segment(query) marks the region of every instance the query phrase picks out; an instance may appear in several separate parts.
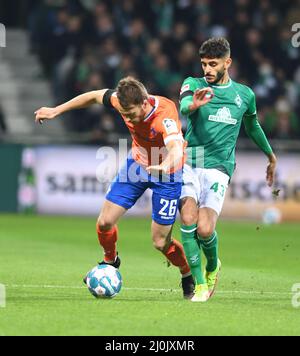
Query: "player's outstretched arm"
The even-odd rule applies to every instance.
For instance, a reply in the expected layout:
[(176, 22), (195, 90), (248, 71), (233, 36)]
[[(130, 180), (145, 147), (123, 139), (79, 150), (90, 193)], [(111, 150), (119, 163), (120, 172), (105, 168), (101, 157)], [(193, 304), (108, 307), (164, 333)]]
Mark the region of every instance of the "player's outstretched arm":
[(184, 158), (184, 144), (183, 140), (175, 140), (170, 142), (166, 145), (168, 152), (168, 154), (164, 161), (159, 165), (155, 166), (150, 166), (146, 168), (146, 169), (149, 174), (154, 173), (161, 172), (165, 174), (167, 174), (180, 165), (182, 162)]
[(54, 108), (44, 107), (38, 109), (35, 113), (35, 121), (41, 123), (45, 120), (52, 120), (65, 113), (69, 111), (79, 109), (83, 109), (97, 103), (99, 104), (103, 104), (103, 98), (108, 89), (104, 89), (97, 91), (92, 91), (81, 95), (61, 105)]
[(277, 162), (277, 158), (274, 153), (273, 153), (268, 156), (269, 160), (269, 164), (267, 168), (267, 174), (266, 179), (269, 187), (272, 187), (274, 183), (275, 179)]
[(269, 163), (267, 169), (267, 177), (266, 175), (267, 184), (271, 187), (274, 183), (276, 171), (277, 159), (270, 144), (269, 143), (267, 138), (259, 122), (257, 114), (256, 102), (255, 93), (248, 87), (249, 93), (249, 100), (248, 109), (244, 116), (243, 122), (244, 120), (245, 129), (247, 134), (252, 140), (265, 154), (269, 158)]
[(271, 187), (274, 183), (276, 171), (277, 159), (271, 147), (261, 126), (260, 125), (256, 114), (252, 115), (253, 116), (244, 117), (244, 123), (247, 134), (255, 143), (267, 156), (269, 160), (269, 164), (267, 168), (267, 174), (266, 179), (269, 186)]

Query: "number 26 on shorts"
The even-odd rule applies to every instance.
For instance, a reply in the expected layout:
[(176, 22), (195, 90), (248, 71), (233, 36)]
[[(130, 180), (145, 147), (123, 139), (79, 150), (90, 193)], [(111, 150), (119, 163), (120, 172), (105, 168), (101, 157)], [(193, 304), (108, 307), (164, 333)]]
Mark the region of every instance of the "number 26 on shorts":
[(170, 201), (165, 199), (161, 199), (159, 203), (163, 206), (159, 213), (162, 216), (166, 216), (173, 217), (176, 215), (178, 203), (178, 200), (172, 200)]

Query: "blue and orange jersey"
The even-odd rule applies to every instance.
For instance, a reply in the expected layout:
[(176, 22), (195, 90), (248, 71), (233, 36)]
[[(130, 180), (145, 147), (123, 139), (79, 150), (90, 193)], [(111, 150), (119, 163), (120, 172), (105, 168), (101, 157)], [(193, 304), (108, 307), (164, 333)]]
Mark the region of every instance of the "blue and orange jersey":
[[(132, 151), (133, 159), (142, 166), (147, 167), (151, 165), (159, 165), (166, 157), (168, 153), (166, 146), (170, 141), (177, 140), (184, 142), (181, 124), (176, 106), (172, 101), (164, 97), (158, 96), (150, 96), (149, 101), (153, 108), (147, 117), (141, 122), (137, 124), (134, 124), (129, 121), (120, 113), (121, 107), (118, 99), (116, 93), (112, 93), (110, 97), (110, 105), (117, 110), (121, 115), (130, 132), (133, 141), (132, 146)], [(185, 162), (183, 161), (171, 174), (182, 168)]]

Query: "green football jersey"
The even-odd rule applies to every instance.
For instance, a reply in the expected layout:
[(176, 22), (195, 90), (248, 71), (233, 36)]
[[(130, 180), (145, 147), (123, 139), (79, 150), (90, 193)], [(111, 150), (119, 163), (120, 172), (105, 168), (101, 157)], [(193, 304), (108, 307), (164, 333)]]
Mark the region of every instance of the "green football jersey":
[(194, 92), (198, 89), (202, 89), (210, 86), (214, 92), (214, 97), (210, 102), (192, 113), (188, 114), (188, 125), (186, 137), (188, 144), (187, 152), (188, 154), (188, 163), (194, 168), (215, 168), (227, 174), (231, 177), (235, 168), (235, 153), (237, 141), (244, 116), (251, 116), (256, 114), (256, 101), (254, 92), (249, 87), (235, 82), (230, 79), (229, 83), (222, 85), (209, 85), (205, 78), (195, 78), (189, 77), (184, 82), (181, 91), (181, 110), (183, 113), (182, 102), (187, 97), (192, 97)]

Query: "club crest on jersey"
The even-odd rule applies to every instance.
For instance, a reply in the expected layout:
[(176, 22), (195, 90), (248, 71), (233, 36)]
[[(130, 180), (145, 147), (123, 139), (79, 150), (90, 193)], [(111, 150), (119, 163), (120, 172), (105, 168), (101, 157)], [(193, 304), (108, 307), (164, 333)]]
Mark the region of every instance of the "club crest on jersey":
[(178, 133), (178, 129), (177, 124), (173, 119), (165, 119), (163, 122), (163, 124), (165, 128), (168, 135), (172, 134), (176, 134)]
[(238, 107), (241, 108), (242, 104), (243, 104), (243, 100), (241, 98), (239, 94), (238, 94), (236, 98), (235, 97), (235, 102)]
[(209, 117), (209, 121), (212, 121), (226, 124), (235, 125), (237, 124), (237, 120), (233, 118), (232, 119), (231, 113), (229, 108), (225, 107), (221, 108), (223, 109), (219, 109), (216, 115), (210, 115)]

